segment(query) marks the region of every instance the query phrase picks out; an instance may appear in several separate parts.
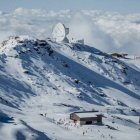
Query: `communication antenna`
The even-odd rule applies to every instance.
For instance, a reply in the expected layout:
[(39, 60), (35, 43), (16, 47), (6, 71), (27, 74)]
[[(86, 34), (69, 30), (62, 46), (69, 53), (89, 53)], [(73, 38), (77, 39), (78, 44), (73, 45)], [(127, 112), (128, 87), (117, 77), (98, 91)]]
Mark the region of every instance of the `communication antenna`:
[(52, 38), (57, 42), (69, 42), (69, 41), (66, 36), (69, 34), (69, 28), (66, 28), (64, 24), (60, 23), (57, 23), (54, 27), (52, 33)]

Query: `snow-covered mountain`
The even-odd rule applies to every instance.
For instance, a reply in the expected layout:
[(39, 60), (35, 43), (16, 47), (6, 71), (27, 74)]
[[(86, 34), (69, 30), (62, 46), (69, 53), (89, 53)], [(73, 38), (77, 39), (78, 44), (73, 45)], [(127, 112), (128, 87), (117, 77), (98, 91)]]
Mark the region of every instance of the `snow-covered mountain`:
[[(140, 108), (139, 110), (140, 102), (140, 67), (139, 58), (135, 59), (132, 57), (127, 57), (118, 59), (91, 46), (74, 43), (57, 43), (48, 38), (47, 40), (40, 40), (26, 36), (16, 36), (10, 38), (2, 43), (0, 47), (0, 140), (35, 140), (44, 140), (49, 139), (68, 140), (75, 139), (84, 140), (96, 138), (96, 140), (101, 139), (113, 139), (117, 140), (121, 139), (128, 140), (138, 140), (140, 136), (139, 124)], [(104, 116), (103, 121), (103, 125), (90, 125), (80, 126), (79, 124), (75, 125), (69, 118), (70, 113), (74, 111), (92, 110), (94, 109), (99, 110)], [(86, 135), (82, 135), (84, 131)]]

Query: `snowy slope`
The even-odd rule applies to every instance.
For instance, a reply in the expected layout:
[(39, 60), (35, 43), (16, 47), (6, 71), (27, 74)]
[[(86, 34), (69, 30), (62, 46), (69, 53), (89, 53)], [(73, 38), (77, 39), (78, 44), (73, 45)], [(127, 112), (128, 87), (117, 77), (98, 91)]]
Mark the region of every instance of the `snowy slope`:
[[(70, 140), (75, 138), (80, 140), (83, 139), (128, 139), (132, 139), (136, 140), (140, 137), (138, 121), (140, 114), (139, 105), (140, 107), (140, 69), (132, 66), (126, 61), (117, 59), (108, 54), (96, 49), (96, 48), (85, 45), (70, 43), (56, 43), (49, 39), (45, 40), (40, 40), (26, 36), (21, 36), (19, 37), (11, 37), (2, 43), (0, 49), (0, 140), (8, 139), (6, 140), (35, 139), (49, 139)], [(103, 123), (105, 123), (101, 126), (96, 125), (92, 126), (80, 126), (79, 124), (75, 125), (72, 121), (69, 120), (69, 114), (74, 111), (91, 110), (93, 109), (97, 109), (104, 114)], [(86, 134), (83, 136), (83, 131)]]

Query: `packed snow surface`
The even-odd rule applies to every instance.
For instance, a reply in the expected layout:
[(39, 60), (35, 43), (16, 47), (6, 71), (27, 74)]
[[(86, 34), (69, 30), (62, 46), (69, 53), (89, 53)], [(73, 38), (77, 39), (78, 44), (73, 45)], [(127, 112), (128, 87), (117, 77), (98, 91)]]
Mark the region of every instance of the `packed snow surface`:
[[(73, 139), (82, 140), (108, 140), (112, 139), (117, 140), (123, 139), (124, 140), (138, 140), (140, 137), (139, 123), (140, 109), (140, 63), (138, 56), (136, 60), (131, 55), (124, 58), (116, 58), (111, 55), (101, 51), (92, 46), (85, 45), (74, 43), (57, 43), (52, 41), (51, 39), (41, 40), (27, 36), (12, 36), (0, 45), (0, 140), (47, 140), (51, 139), (58, 140), (69, 140)], [(81, 126), (79, 123), (75, 124), (69, 117), (71, 112), (80, 111), (90, 111), (94, 109), (104, 115), (102, 125), (85, 125)]]

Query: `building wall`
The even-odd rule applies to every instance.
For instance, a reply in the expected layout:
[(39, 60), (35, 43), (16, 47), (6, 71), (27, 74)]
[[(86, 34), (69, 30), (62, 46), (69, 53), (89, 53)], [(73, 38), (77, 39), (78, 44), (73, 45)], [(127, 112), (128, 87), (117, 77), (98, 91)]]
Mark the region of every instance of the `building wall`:
[(78, 116), (74, 113), (73, 112), (70, 116), (70, 119), (79, 121), (80, 120), (79, 116)]
[(102, 124), (102, 116), (98, 116), (97, 118), (97, 122), (101, 122)]
[(92, 124), (90, 125), (98, 123), (97, 121), (91, 121), (91, 123), (86, 123), (90, 121), (90, 120), (88, 121), (80, 121), (80, 125), (86, 125), (90, 124), (88, 125)]
[(90, 118), (86, 118), (80, 119), (80, 125), (84, 125), (88, 124), (86, 125), (91, 124), (102, 123), (102, 117), (100, 116), (96, 117), (95, 117), (91, 119)]

